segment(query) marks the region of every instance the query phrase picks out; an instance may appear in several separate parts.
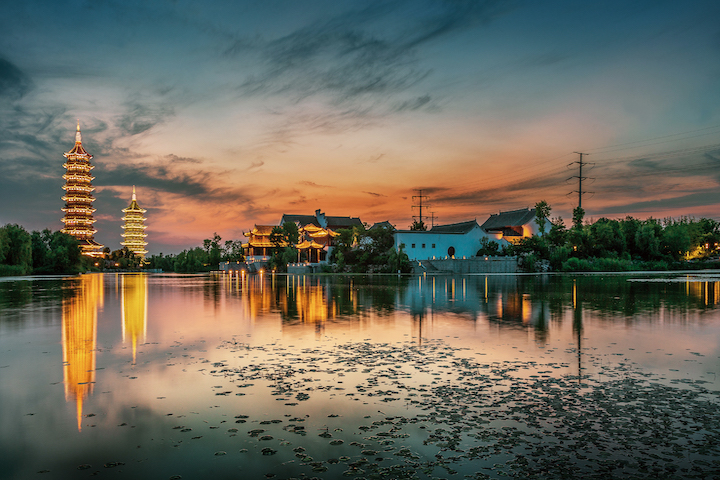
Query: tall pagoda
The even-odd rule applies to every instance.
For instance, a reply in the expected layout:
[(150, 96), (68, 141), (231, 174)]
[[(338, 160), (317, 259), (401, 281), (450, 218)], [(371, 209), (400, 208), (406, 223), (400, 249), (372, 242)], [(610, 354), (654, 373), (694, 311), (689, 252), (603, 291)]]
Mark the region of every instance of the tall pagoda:
[(126, 215), (121, 219), (126, 223), (121, 227), (126, 231), (121, 235), (126, 240), (120, 243), (136, 255), (144, 259), (146, 253), (148, 253), (145, 247), (148, 243), (144, 240), (147, 235), (145, 232), (146, 227), (143, 221), (148, 220), (142, 216), (147, 211), (138, 205), (136, 197), (135, 186), (133, 186), (132, 198), (129, 206), (121, 211)]
[(103, 246), (94, 240), (94, 234), (98, 231), (92, 226), (95, 222), (93, 214), (96, 210), (92, 205), (95, 199), (92, 194), (94, 190), (91, 183), (94, 178), (89, 172), (95, 167), (90, 163), (92, 156), (83, 148), (79, 120), (78, 122), (74, 148), (63, 155), (67, 159), (63, 166), (66, 170), (66, 174), (62, 177), (66, 182), (63, 188), (66, 193), (62, 198), (66, 203), (62, 211), (66, 213), (62, 219), (64, 226), (60, 231), (71, 235), (79, 241), (82, 254), (93, 257), (101, 257)]

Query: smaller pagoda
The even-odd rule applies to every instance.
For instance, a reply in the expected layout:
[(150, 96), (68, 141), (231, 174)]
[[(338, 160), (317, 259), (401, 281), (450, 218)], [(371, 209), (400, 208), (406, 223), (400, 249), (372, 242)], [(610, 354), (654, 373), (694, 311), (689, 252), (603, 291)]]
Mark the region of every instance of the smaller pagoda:
[(145, 238), (147, 235), (145, 232), (146, 227), (143, 221), (148, 220), (142, 216), (147, 211), (138, 205), (136, 197), (135, 186), (133, 186), (133, 191), (130, 205), (121, 211), (126, 215), (121, 218), (126, 223), (121, 227), (125, 230), (122, 236), (125, 240), (120, 244), (136, 255), (144, 259), (147, 253)]

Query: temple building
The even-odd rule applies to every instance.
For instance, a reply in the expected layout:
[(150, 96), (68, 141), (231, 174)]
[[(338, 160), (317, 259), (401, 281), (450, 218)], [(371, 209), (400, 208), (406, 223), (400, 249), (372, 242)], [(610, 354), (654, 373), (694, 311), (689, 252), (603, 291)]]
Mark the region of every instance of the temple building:
[[(272, 249), (276, 246), (270, 241), (270, 236), (275, 225), (255, 225), (251, 231), (243, 234), (248, 238), (248, 242), (242, 245), (246, 261), (250, 263), (257, 262), (267, 262), (272, 254)], [(287, 245), (283, 242), (277, 246), (283, 247)]]
[(133, 185), (133, 191), (131, 201), (129, 206), (121, 211), (126, 215), (121, 218), (126, 223), (121, 227), (125, 230), (122, 236), (125, 240), (120, 244), (136, 255), (143, 259), (148, 252), (145, 248), (147, 244), (145, 240), (146, 235), (144, 221), (148, 220), (142, 216), (147, 211), (138, 205), (136, 195), (135, 188)]
[(95, 199), (92, 194), (94, 190), (91, 183), (94, 178), (89, 172), (95, 167), (90, 163), (92, 156), (83, 148), (79, 121), (78, 123), (74, 148), (63, 155), (67, 159), (63, 166), (67, 173), (62, 177), (66, 182), (63, 188), (66, 192), (62, 199), (66, 202), (62, 211), (66, 213), (62, 219), (64, 226), (60, 231), (71, 235), (79, 241), (82, 254), (93, 257), (99, 257), (103, 255), (103, 246), (94, 240), (94, 234), (98, 231), (93, 227), (94, 221), (93, 214), (96, 210), (92, 205)]
[(281, 227), (287, 223), (294, 223), (298, 229), (298, 243), (292, 246), (298, 250), (297, 262), (318, 263), (327, 261), (334, 246), (334, 239), (339, 236), (336, 229), (349, 228), (363, 225), (359, 218), (342, 216), (327, 216), (318, 209), (314, 215), (304, 215), (284, 214), (278, 225), (255, 225), (251, 232), (243, 233), (249, 240), (242, 245), (246, 260), (249, 264), (256, 262), (267, 262), (272, 254), (274, 248), (288, 246), (284, 241), (280, 241), (277, 245), (272, 242), (271, 235), (274, 228)]
[(299, 236), (299, 242), (296, 246), (299, 255), (298, 262), (318, 263), (327, 261), (334, 246), (334, 238), (338, 236), (337, 230), (364, 226), (360, 218), (345, 216), (327, 216), (319, 208), (314, 215), (283, 214), (279, 225), (283, 225), (287, 222), (293, 222), (298, 226)]

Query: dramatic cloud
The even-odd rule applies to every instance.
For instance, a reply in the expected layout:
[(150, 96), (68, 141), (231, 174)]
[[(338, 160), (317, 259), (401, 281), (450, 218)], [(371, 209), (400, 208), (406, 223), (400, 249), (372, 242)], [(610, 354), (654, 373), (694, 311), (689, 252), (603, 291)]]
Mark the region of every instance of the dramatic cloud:
[(11, 100), (16, 100), (25, 95), (30, 90), (32, 83), (29, 77), (16, 66), (4, 58), (0, 57), (0, 99), (4, 98)]
[[(319, 208), (333, 215), (357, 215), (370, 224), (383, 219), (404, 227), (412, 221), (414, 198), (421, 188), (436, 216), (448, 224), (548, 200), (555, 214), (568, 218), (577, 201), (577, 165), (566, 168), (577, 150), (590, 153), (583, 186), (588, 217), (638, 209), (654, 216), (708, 213), (720, 208), (714, 193), (720, 183), (720, 114), (717, 2), (605, 2), (601, 4), (491, 0), (319, 0), (312, 2), (171, 2), (111, 1), (62, 5), (46, 0), (28, 0), (0, 5), (0, 206), (0, 222), (26, 223), (29, 228), (59, 227), (64, 153), (72, 148), (77, 118), (81, 123), (84, 145), (93, 156), (99, 241), (117, 249), (120, 218), (134, 184), (148, 214), (149, 251), (171, 251), (192, 246), (216, 231), (226, 239), (256, 224), (275, 223), (284, 212), (311, 213)], [(82, 35), (66, 26), (82, 24)]]

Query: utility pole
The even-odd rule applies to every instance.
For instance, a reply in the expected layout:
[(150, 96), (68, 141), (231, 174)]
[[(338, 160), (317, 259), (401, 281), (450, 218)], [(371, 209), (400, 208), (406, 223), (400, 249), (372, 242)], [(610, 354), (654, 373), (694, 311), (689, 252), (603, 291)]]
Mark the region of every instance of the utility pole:
[[(418, 189), (418, 195), (412, 196), (413, 202), (417, 199), (418, 201), (418, 205), (413, 205), (412, 209), (413, 208), (419, 208), (419, 213), (417, 216), (413, 216), (413, 219), (418, 219), (418, 223), (424, 225), (423, 220), (426, 216), (423, 216), (423, 199), (427, 200), (429, 198), (422, 194), (422, 189)], [(425, 208), (429, 208), (429, 205), (425, 204)]]
[(435, 216), (435, 212), (431, 212), (431, 228), (434, 227), (436, 217)]
[[(578, 208), (582, 209), (582, 198), (583, 194), (588, 192), (583, 192), (582, 185), (583, 181), (589, 178), (583, 176), (583, 166), (588, 165), (588, 163), (583, 161), (583, 156), (586, 156), (590, 154), (579, 152), (573, 152), (579, 154), (579, 160), (568, 165), (568, 167), (572, 165), (577, 164), (579, 168), (579, 172), (577, 176), (570, 177), (570, 179), (574, 178), (578, 178), (578, 190), (576, 191), (578, 194)], [(594, 165), (593, 163), (589, 165)]]

